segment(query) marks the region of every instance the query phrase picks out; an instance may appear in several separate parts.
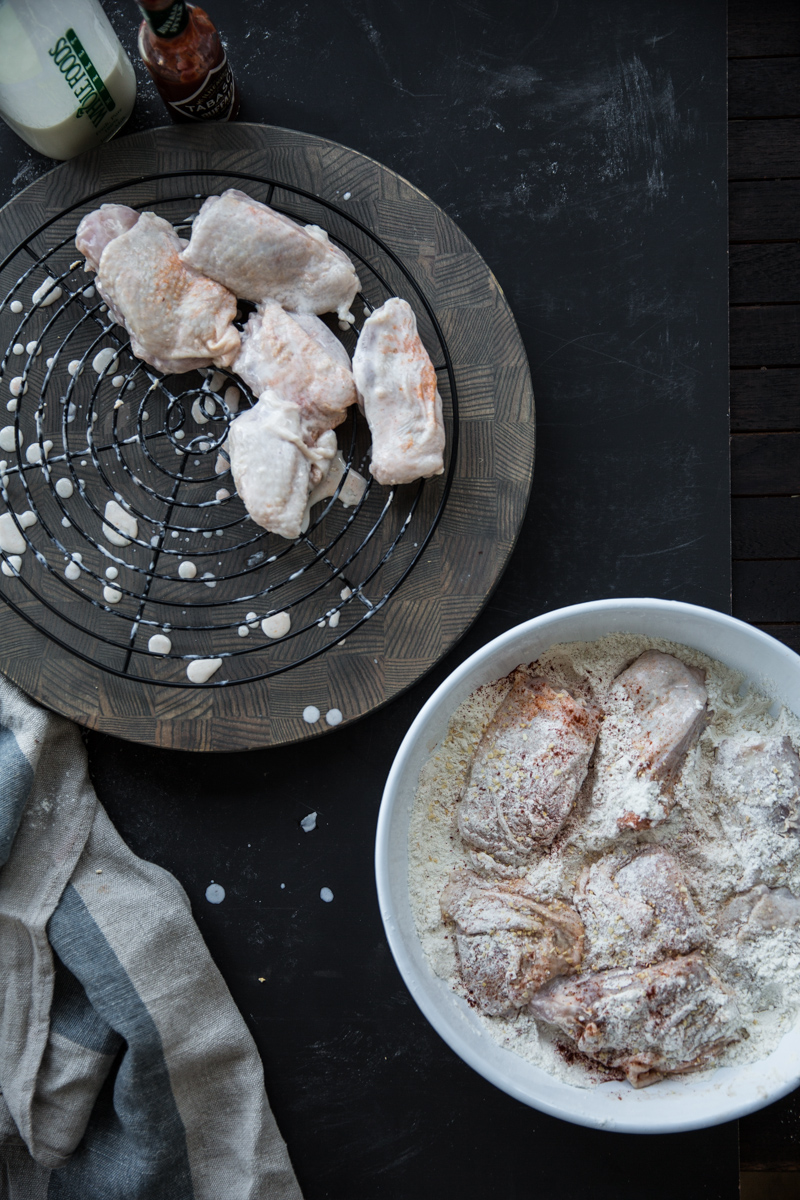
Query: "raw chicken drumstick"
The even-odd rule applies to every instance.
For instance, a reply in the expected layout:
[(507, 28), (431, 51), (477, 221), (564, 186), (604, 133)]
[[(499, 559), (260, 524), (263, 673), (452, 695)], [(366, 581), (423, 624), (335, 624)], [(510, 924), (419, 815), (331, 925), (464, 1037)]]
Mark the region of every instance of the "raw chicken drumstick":
[(354, 266), (345, 253), (330, 243), (327, 233), (316, 225), (303, 226), (234, 188), (207, 198), (193, 224), (190, 242), (182, 257), (186, 264), (222, 284), (239, 297), (257, 303), (270, 297), (292, 311), (311, 313), (337, 312), (340, 320), (354, 321), (349, 309), (360, 286)]
[(750, 887), (755, 883), (775, 884), (783, 881), (787, 866), (797, 855), (800, 832), (800, 759), (788, 737), (753, 734), (722, 740), (717, 749), (716, 761), (712, 774), (712, 786), (718, 798), (720, 820), (742, 862), (744, 887)]
[(734, 995), (707, 966), (697, 953), (638, 970), (612, 970), (549, 982), (530, 1001), (529, 1012), (570, 1035), (579, 1051), (609, 1068), (622, 1071), (633, 1087), (645, 1087), (668, 1075), (700, 1069), (709, 1065), (725, 1046), (741, 1037), (741, 1017)]
[(417, 332), (416, 320), (410, 305), (402, 299), (391, 298), (373, 312), (363, 325), (353, 358), (353, 372), (372, 437), (371, 473), (378, 483), (393, 486), (442, 473), (445, 441), (441, 402), (434, 368)]
[(483, 735), (477, 749), (465, 793), (456, 811), (459, 831), (464, 841), (505, 865), (522, 865), (535, 852), (548, 848), (570, 812), (586, 774), (602, 717), (597, 709), (572, 697), (567, 691), (555, 691), (543, 678), (532, 678), (521, 668), (512, 673), (512, 687)]
[(587, 962), (593, 969), (624, 966), (646, 966), (668, 956), (683, 955), (706, 944), (707, 935), (676, 859), (658, 845), (632, 852), (609, 855), (583, 870), (575, 893), (574, 903), (584, 923), (587, 936)]
[(539, 902), (527, 881), (490, 882), (471, 872), (463, 872), (454, 877), (444, 889), (440, 901), (443, 917), (455, 923), (457, 949), (462, 980), (469, 994), (482, 1010), (492, 1015), (501, 1015), (524, 1007), (539, 988), (549, 979), (576, 971), (580, 966), (583, 948), (583, 928), (575, 910), (561, 901)]
[(236, 314), (236, 298), (228, 290), (181, 263), (182, 242), (168, 222), (151, 213), (138, 214), (117, 205), (105, 206), (84, 218), (78, 228), (75, 244), (97, 271), (97, 288), (109, 307), (130, 334), (132, 353), (165, 374), (181, 373), (214, 365), (229, 367), (239, 351), (240, 335), (231, 322)]
[(633, 793), (624, 793), (620, 802), (623, 809), (617, 821), (621, 828), (646, 829), (662, 823), (668, 816), (674, 804), (672, 788), (688, 751), (698, 739), (709, 719), (708, 702), (704, 672), (685, 664), (673, 656), (656, 650), (647, 650), (617, 677), (614, 688), (632, 702), (634, 724), (629, 748), (634, 776), (643, 782), (639, 806)]

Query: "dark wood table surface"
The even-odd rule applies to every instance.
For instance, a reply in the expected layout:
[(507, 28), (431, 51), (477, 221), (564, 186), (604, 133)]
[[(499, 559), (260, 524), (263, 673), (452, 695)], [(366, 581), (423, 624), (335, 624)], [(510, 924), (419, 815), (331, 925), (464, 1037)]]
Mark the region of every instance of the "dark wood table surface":
[[(747, 0), (734, 0), (729, 6), (729, 188), (732, 540), (734, 615), (754, 623), (800, 652), (800, 5), (782, 0), (769, 0), (757, 5)], [(796, 1200), (800, 1195), (800, 1091), (739, 1122), (742, 1200)]]
[[(190, 892), (199, 922), (264, 1055), (269, 1093), (310, 1200), (478, 1194), (508, 1198), (661, 1197), (731, 1200), (737, 1194), (736, 1125), (670, 1138), (629, 1138), (576, 1129), (537, 1115), (485, 1085), (447, 1051), (418, 1015), (391, 965), (369, 892), (371, 829), (387, 761), (424, 696), (418, 691), (364, 725), (363, 737), (326, 739), (326, 773), (346, 775), (356, 753), (361, 773), (349, 805), (329, 806), (353, 851), (342, 879), (341, 920), (333, 904), (319, 929), (299, 902), (292, 912), (277, 908), (278, 876), (298, 860), (296, 816), (322, 803), (284, 805), (293, 818), (263, 834), (258, 826), (265, 804), (280, 806), (287, 791), (309, 789), (325, 777), (310, 764), (299, 774), (291, 750), (215, 760), (192, 828), (184, 821), (184, 789), (202, 784), (188, 756), (153, 752), (97, 736), (88, 738), (92, 770), (102, 799), (133, 849), (175, 871)], [(732, 576), (732, 612), (800, 649), (800, 8), (791, 0), (732, 0), (728, 7)], [(249, 19), (208, 1), (223, 30), (250, 21), (239, 43), (230, 37), (230, 56), (250, 91), (243, 117), (293, 126), (348, 141), (343, 106), (358, 102), (362, 113), (358, 149), (380, 156), (381, 138), (369, 130), (369, 93), (344, 74), (345, 90), (315, 109), (298, 101), (282, 64), (296, 61), (298, 40), (310, 22), (309, 6), (252, 4)], [(573, 583), (558, 588), (559, 491), (590, 461), (591, 437), (581, 460), (558, 472), (554, 465), (566, 441), (552, 418), (542, 431), (534, 494), (544, 531), (525, 534), (510, 573), (459, 657), (519, 619), (531, 575), (520, 565), (520, 552), (535, 562), (547, 543), (547, 595), (533, 587), (535, 610), (575, 600), (631, 592), (630, 580), (650, 577), (627, 573), (624, 538), (610, 547), (621, 566), (613, 581), (594, 565), (591, 514), (572, 501), (568, 525), (586, 563), (585, 595)], [(361, 39), (375, 67), (375, 93), (384, 74), (409, 100), (385, 144), (397, 171), (411, 171), (418, 139), (429, 137), (434, 155), (451, 153), (415, 115), (416, 96), (447, 91), (432, 69), (428, 80), (398, 74), (415, 34), (366, 1), (336, 6), (351, 38)], [(800, 1197), (800, 1091), (738, 1123), (741, 1195), (749, 1200)], [(710, 572), (687, 549), (652, 583), (653, 591), (726, 608), (729, 598), (727, 550)], [(497, 33), (523, 11), (514, 2), (495, 7), (452, 3), (443, 8), (442, 71), (454, 70), (449, 50), (478, 36), (470, 25), (477, 13), (491, 27), (484, 60), (489, 69)], [(456, 171), (437, 194), (436, 173), (417, 166), (414, 181), (431, 192), (485, 250), (487, 214), (469, 205), (479, 176)], [(547, 312), (540, 307), (531, 323), (526, 274), (534, 264), (501, 277), (537, 357), (534, 384), (556, 392), (560, 379), (547, 371)], [(0, 200), (9, 198), (51, 165), (0, 129)], [(143, 83), (130, 131), (163, 123), (163, 110), (151, 86)], [(215, 874), (240, 879), (216, 914), (203, 907), (202, 888)], [(134, 6), (110, 0), (106, 8), (129, 51), (133, 51)], [(481, 187), (501, 232), (489, 248), (502, 257), (505, 210), (483, 175)], [(353, 1115), (366, 1096), (377, 1112), (366, 1141), (353, 1126)], [(604, 6), (621, 28), (636, 24), (640, 6), (620, 2)], [(334, 70), (322, 33), (306, 66), (310, 72)], [(359, 1002), (335, 981), (355, 972), (367, 990)], [(337, 34), (320, 3), (311, 14), (335, 50)], [(726, 537), (727, 505), (707, 502), (707, 516)], [(344, 897), (346, 873), (363, 877), (357, 905)], [(667, 35), (669, 12), (688, 8), (646, 3)], [(332, 870), (320, 843), (301, 845), (300, 853)], [(541, 39), (560, 10), (555, 0), (542, 5)], [(448, 1109), (435, 1117), (423, 1095), (434, 1090)], [(464, 103), (475, 78), (466, 71), (453, 103)], [(527, 177), (521, 163), (516, 201), (525, 208)], [(314, 953), (303, 994), (294, 977)], [(437, 117), (450, 138), (460, 136), (444, 109)], [(227, 837), (230, 821), (247, 831), (248, 843)], [(283, 986), (293, 988), (291, 1014), (280, 1006)], [(252, 900), (254, 881), (267, 889), (271, 898)], [(303, 1078), (301, 1099), (287, 1081), (289, 1074)], [(583, 544), (574, 532), (581, 517), (588, 528)], [(476, 142), (490, 156), (488, 127)], [(506, 76), (512, 97), (522, 78)], [(425, 685), (425, 696), (444, 674), (444, 668)], [(400, 44), (386, 42), (386, 21)], [(268, 974), (268, 992), (254, 978)], [(531, 42), (518, 49), (528, 62)], [(453, 144), (453, 163), (465, 161)]]

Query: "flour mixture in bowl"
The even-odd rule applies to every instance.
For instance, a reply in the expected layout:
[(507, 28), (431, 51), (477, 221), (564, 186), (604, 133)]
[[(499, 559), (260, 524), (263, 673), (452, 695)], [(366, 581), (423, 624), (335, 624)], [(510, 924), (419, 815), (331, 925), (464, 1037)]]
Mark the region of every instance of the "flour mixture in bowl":
[(605, 1080), (625, 1080), (639, 1088), (670, 1076), (761, 1060), (796, 1022), (800, 1005), (800, 718), (784, 709), (774, 717), (770, 698), (741, 686), (741, 676), (696, 650), (640, 635), (618, 634), (598, 640), (555, 645), (536, 661), (476, 690), (454, 714), (445, 737), (421, 771), (409, 829), (409, 893), (419, 936), (432, 969), (473, 1007), (493, 1039), (565, 1082), (586, 1087)]

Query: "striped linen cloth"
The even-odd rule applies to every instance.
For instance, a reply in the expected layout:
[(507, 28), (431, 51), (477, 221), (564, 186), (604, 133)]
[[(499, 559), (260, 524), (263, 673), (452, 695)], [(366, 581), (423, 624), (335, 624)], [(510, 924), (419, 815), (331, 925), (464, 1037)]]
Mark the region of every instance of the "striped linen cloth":
[(193, 921), (186, 893), (168, 872), (133, 855), (112, 826), (89, 781), (84, 747), (77, 726), (40, 708), (0, 676), (0, 1200), (303, 1200), (265, 1093), (262, 1067), (255, 1045)]

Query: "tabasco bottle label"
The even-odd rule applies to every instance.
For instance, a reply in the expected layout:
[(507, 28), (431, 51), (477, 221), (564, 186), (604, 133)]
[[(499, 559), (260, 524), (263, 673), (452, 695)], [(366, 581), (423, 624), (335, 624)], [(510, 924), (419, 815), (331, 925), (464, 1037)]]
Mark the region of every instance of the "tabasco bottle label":
[(236, 98), (236, 92), (233, 74), (227, 60), (227, 56), (224, 52), (222, 61), (214, 67), (210, 69), (201, 84), (190, 96), (177, 100), (167, 100), (169, 107), (186, 120), (202, 120), (223, 121), (231, 118)]

